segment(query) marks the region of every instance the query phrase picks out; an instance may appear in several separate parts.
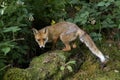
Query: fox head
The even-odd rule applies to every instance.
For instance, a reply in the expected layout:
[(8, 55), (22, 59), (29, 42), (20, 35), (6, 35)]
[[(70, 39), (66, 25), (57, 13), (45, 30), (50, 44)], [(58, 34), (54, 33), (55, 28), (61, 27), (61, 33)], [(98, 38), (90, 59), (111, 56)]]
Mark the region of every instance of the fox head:
[(44, 29), (38, 30), (34, 28), (32, 29), (35, 37), (35, 39), (38, 44), (40, 48), (44, 48), (46, 43), (48, 40), (48, 29)]

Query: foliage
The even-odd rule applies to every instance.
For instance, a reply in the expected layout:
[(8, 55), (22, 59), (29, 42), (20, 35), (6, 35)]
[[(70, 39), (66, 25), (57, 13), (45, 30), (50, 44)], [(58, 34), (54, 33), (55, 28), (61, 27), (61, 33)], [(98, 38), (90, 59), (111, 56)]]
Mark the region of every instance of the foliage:
[[(60, 0), (62, 1), (56, 0), (49, 0), (43, 1), (45, 0), (40, 0), (36, 1), (30, 0), (29, 3), (31, 7), (31, 10), (34, 14), (35, 19), (38, 19), (39, 17), (39, 20), (50, 24), (52, 20), (55, 20), (55, 22), (64, 21), (62, 20), (69, 21), (75, 23), (80, 26), (84, 29), (90, 33), (94, 36), (96, 36), (92, 34), (95, 33), (101, 35), (102, 35), (101, 33), (102, 31), (100, 30), (107, 29), (109, 32), (109, 29), (114, 28), (119, 28), (120, 26), (120, 11), (119, 13), (120, 7), (119, 0)], [(96, 40), (100, 40), (104, 37), (100, 36), (98, 37), (101, 38)]]
[(61, 71), (65, 71), (63, 70), (68, 69), (70, 71), (68, 72), (73, 72), (73, 69), (71, 65), (76, 64), (76, 61), (69, 61), (66, 63), (62, 63), (62, 66), (60, 68)]
[[(120, 6), (118, 2), (120, 1), (116, 0), (118, 1), (112, 0), (103, 0), (99, 2), (85, 3), (84, 1), (79, 4), (82, 5), (82, 8), (76, 13), (74, 18), (72, 18), (72, 23), (73, 22), (83, 26), (83, 28), (92, 34), (92, 36), (95, 36), (96, 34), (103, 35), (101, 33), (101, 30), (106, 29), (108, 30), (112, 28), (119, 28), (120, 20), (119, 21), (120, 15), (119, 17), (120, 11), (119, 13), (120, 7)], [(102, 36), (98, 36), (98, 38), (101, 38), (96, 40), (101, 40), (102, 38)], [(98, 32), (96, 32), (94, 31), (98, 30)], [(71, 20), (71, 18), (69, 19), (67, 20)], [(97, 33), (95, 34), (93, 33)], [(117, 38), (119, 38), (118, 36)]]
[(65, 12), (64, 8), (65, 10), (65, 5), (64, 4), (66, 3), (65, 0), (60, 0), (62, 1), (56, 0), (38, 0), (36, 1), (32, 0), (28, 0), (30, 1), (25, 1), (27, 2), (29, 7), (30, 7), (29, 10), (34, 13), (34, 18), (41, 21), (42, 20), (44, 22), (50, 22), (49, 19), (53, 19), (54, 17), (54, 20), (57, 20), (61, 18), (61, 17), (65, 17), (66, 12)]
[(27, 36), (28, 38), (27, 34), (31, 35), (30, 34), (30, 31), (28, 26), (30, 25), (29, 20), (28, 22), (29, 15), (29, 11), (28, 13), (27, 6), (20, 0), (11, 0), (7, 1), (3, 1), (1, 2), (0, 11), (0, 20), (1, 18), (0, 23), (0, 74), (1, 72), (0, 77), (2, 76), (2, 72), (6, 69), (4, 68), (11, 67), (7, 65), (9, 65), (13, 66), (17, 65), (22, 64), (27, 61), (22, 57), (24, 57), (29, 49), (28, 47)]

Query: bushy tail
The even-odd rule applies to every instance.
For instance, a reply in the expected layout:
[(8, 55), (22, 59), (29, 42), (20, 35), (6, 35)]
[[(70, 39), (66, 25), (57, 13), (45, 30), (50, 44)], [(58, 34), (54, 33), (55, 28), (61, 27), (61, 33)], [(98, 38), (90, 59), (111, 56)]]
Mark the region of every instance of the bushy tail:
[(97, 48), (95, 44), (91, 38), (87, 33), (85, 33), (81, 36), (80, 34), (79, 37), (80, 41), (84, 43), (89, 49), (92, 53), (98, 57), (103, 64), (106, 60), (105, 56), (103, 55), (101, 51)]

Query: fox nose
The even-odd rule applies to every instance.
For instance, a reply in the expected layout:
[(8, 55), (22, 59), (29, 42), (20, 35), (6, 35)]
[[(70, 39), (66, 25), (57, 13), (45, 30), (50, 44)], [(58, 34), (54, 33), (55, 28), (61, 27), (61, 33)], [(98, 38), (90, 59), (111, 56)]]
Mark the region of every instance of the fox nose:
[(41, 48), (45, 48), (45, 46), (44, 45), (40, 46), (42, 45), (38, 46)]

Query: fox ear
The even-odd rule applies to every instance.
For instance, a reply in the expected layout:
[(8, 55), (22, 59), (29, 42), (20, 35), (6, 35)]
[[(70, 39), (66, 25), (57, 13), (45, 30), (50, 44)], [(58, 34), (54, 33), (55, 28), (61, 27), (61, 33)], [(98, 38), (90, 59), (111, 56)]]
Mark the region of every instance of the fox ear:
[(38, 33), (38, 30), (34, 28), (32, 28), (34, 35)]
[(47, 34), (48, 33), (48, 29), (44, 29), (43, 32), (43, 33)]

